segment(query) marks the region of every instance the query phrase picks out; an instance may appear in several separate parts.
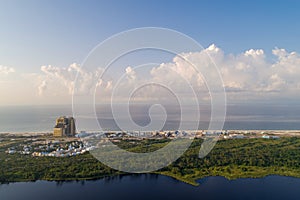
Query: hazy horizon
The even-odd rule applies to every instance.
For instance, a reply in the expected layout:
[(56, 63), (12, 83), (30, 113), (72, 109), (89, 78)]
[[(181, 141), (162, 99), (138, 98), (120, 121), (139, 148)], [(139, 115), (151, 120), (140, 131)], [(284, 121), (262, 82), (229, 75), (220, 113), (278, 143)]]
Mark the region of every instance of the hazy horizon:
[[(292, 105), (279, 106), (267, 105), (228, 105), (227, 110), (227, 114), (225, 120), (224, 130), (228, 129), (245, 130), (262, 130), (266, 129), (271, 130), (300, 130), (300, 124), (298, 123), (300, 119), (300, 105), (296, 106)], [(59, 116), (71, 116), (73, 115), (71, 106), (61, 105), (60, 106), (54, 105), (47, 106), (43, 105), (36, 105), (32, 106), (16, 106), (0, 107), (0, 132), (51, 132), (55, 123), (55, 119)], [(97, 118), (102, 128), (106, 130), (120, 130), (113, 119), (110, 107), (106, 105), (99, 106), (96, 106), (96, 115), (93, 113), (87, 113), (81, 112), (79, 115), (75, 116), (80, 123), (78, 131), (94, 131), (99, 130), (99, 127), (93, 124), (93, 120)], [(133, 105), (131, 109), (130, 116), (134, 122), (141, 126), (145, 126), (150, 122), (149, 113), (149, 105)], [(180, 121), (180, 115), (179, 108), (175, 106), (167, 106), (167, 116), (165, 125), (161, 128), (176, 130)], [(199, 129), (207, 129), (208, 127), (210, 116), (210, 106), (200, 106), (200, 116)], [(196, 120), (193, 116), (187, 116), (187, 121), (183, 122), (188, 125)], [(128, 117), (125, 113), (118, 113), (121, 121)], [(162, 113), (156, 112), (151, 112), (152, 116)], [(17, 120), (19, 123), (15, 123)]]

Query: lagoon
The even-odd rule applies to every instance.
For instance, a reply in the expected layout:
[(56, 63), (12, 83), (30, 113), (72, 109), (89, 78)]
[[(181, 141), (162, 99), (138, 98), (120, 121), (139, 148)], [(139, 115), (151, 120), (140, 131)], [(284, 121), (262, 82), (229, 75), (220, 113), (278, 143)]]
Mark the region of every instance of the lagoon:
[(52, 200), (56, 199), (73, 200), (101, 199), (108, 200), (135, 200), (133, 199), (154, 200), (165, 199), (180, 200), (184, 199), (191, 200), (196, 200), (203, 199), (207, 200), (214, 199), (228, 199), (233, 200), (237, 199), (248, 200), (286, 199), (285, 200), (299, 199), (300, 195), (300, 178), (280, 176), (269, 176), (262, 178), (245, 178), (233, 180), (228, 180), (223, 177), (209, 177), (198, 180), (200, 186), (194, 186), (187, 184), (166, 176), (150, 174), (136, 174), (134, 175), (118, 176), (91, 181), (55, 182), (46, 181), (26, 182), (4, 184), (0, 185), (0, 200), (14, 200), (35, 199)]

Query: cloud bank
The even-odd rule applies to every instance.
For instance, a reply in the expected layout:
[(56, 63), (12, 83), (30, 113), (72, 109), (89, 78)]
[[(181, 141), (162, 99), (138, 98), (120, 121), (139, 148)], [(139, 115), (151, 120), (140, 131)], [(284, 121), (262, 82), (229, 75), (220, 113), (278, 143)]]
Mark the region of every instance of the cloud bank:
[[(177, 89), (177, 91), (184, 93), (185, 89), (183, 86), (187, 81), (193, 87), (198, 94), (202, 92), (207, 93), (206, 81), (202, 75), (210, 73), (210, 68), (213, 61), (218, 68), (222, 77), (225, 90), (229, 99), (255, 99), (275, 97), (285, 95), (294, 95), (300, 92), (300, 55), (295, 52), (288, 52), (287, 50), (276, 48), (272, 50), (272, 56), (268, 57), (262, 49), (252, 49), (236, 54), (225, 54), (222, 49), (213, 44), (199, 52), (193, 52), (183, 53), (174, 57), (171, 63), (162, 63), (152, 68), (146, 75), (133, 67), (125, 67), (123, 70), (124, 78), (120, 81), (113, 78), (114, 76), (110, 74), (110, 79), (100, 79), (100, 76), (104, 70), (103, 68), (97, 68), (93, 71), (88, 71), (81, 69), (79, 65), (74, 63), (67, 67), (63, 68), (55, 67), (50, 65), (41, 67), (41, 74), (39, 74), (39, 83), (37, 89), (38, 94), (53, 93), (54, 90), (66, 94), (71, 95), (74, 89), (83, 94), (92, 95), (97, 87), (100, 95), (104, 96), (114, 89), (117, 83), (121, 90), (126, 93), (130, 87), (135, 87), (147, 81), (158, 82)], [(190, 60), (200, 66), (200, 74), (188, 63), (184, 59)], [(11, 68), (0, 66), (0, 72), (5, 74), (15, 71)], [(148, 90), (157, 96), (159, 96), (158, 90)], [(77, 72), (79, 75), (75, 87), (74, 82)], [(147, 98), (151, 96), (147, 91)]]

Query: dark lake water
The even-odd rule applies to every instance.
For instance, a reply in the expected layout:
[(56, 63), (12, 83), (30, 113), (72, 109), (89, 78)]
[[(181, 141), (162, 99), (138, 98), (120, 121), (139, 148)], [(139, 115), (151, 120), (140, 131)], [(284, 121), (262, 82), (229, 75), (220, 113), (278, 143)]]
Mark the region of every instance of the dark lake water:
[(255, 179), (250, 178), (240, 179), (230, 181), (222, 177), (210, 177), (199, 180), (200, 185), (196, 187), (181, 182), (169, 177), (157, 175), (144, 174), (140, 175), (130, 175), (92, 181), (74, 182), (50, 182), (44, 181), (4, 184), (0, 186), (0, 200), (22, 200), (26, 199), (39, 200), (55, 200), (53, 199), (76, 200), (100, 199), (103, 200), (132, 200), (136, 199), (151, 200), (167, 199), (176, 200), (193, 200), (228, 199), (233, 200), (237, 199), (246, 200), (277, 200), (298, 200), (300, 196), (300, 179), (298, 178), (279, 176), (271, 176)]

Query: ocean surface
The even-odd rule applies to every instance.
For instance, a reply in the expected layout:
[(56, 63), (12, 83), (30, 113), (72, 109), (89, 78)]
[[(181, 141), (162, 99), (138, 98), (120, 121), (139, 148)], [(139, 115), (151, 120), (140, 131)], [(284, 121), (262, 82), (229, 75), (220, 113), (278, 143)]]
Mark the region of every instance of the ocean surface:
[(199, 180), (200, 186), (192, 186), (169, 177), (158, 175), (143, 174), (139, 175), (130, 175), (92, 181), (66, 182), (53, 182), (41, 181), (4, 184), (0, 185), (0, 200), (8, 200), (12, 199), (16, 200), (33, 199), (52, 200), (56, 199), (73, 200), (101, 199), (106, 200), (133, 200), (137, 199), (150, 200), (156, 199), (157, 200), (163, 199), (182, 200), (186, 199), (191, 200), (211, 200), (215, 199), (246, 200), (298, 200), (300, 195), (300, 179), (291, 177), (277, 176), (270, 176), (255, 179), (251, 178), (247, 178), (232, 180), (228, 180), (222, 177), (209, 177)]
[[(261, 130), (300, 130), (300, 105), (266, 105), (228, 105), (224, 128), (229, 130), (234, 129)], [(0, 132), (51, 132), (55, 122), (55, 120), (58, 116), (64, 115), (69, 116), (73, 114), (71, 105), (52, 105), (50, 106), (0, 106)], [(114, 121), (110, 107), (106, 105), (96, 106), (96, 117), (102, 129), (107, 130), (121, 130)], [(130, 116), (137, 125), (142, 126), (147, 125), (150, 121), (148, 110), (149, 110), (149, 106), (145, 105), (138, 105), (130, 107)], [(180, 121), (180, 108), (170, 106), (166, 109), (167, 113), (167, 118), (163, 128), (165, 130), (174, 130), (178, 129)], [(99, 125), (94, 123), (95, 118), (93, 113), (84, 113), (84, 107), (83, 112), (78, 114), (78, 112), (76, 117), (81, 118), (76, 121), (80, 123), (80, 130), (99, 130)], [(201, 119), (199, 125), (199, 129), (207, 129), (210, 118), (210, 109), (206, 106), (201, 106), (200, 111)], [(185, 123), (191, 123), (195, 118), (190, 116)], [(127, 119), (129, 117), (124, 115), (123, 120)], [(122, 120), (122, 114), (119, 114), (120, 119)]]

